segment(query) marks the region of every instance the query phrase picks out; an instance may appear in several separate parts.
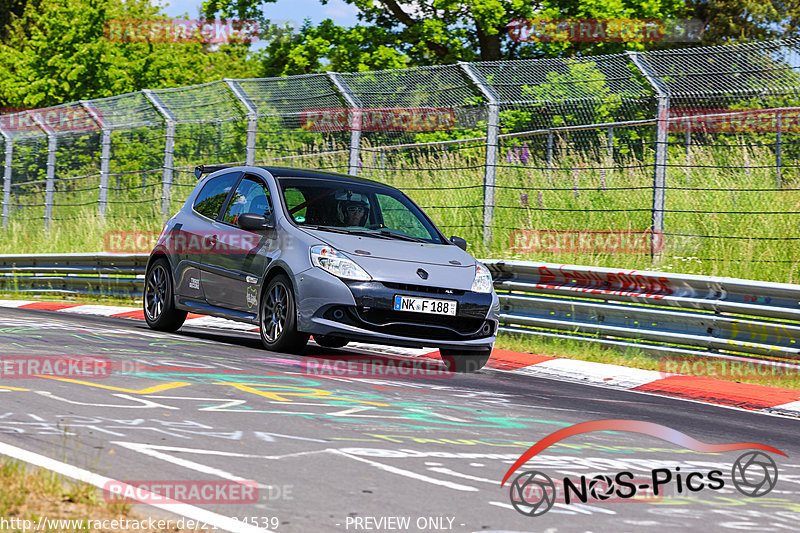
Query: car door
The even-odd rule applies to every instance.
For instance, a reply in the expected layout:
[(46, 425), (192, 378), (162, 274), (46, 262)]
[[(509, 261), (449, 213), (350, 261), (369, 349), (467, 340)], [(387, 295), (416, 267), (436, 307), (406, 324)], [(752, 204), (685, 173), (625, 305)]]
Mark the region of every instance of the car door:
[(236, 225), (238, 217), (245, 213), (254, 213), (273, 219), (273, 203), (267, 184), (258, 176), (247, 174), (240, 180), (234, 192), (224, 206), (218, 220), (212, 223), (216, 246), (207, 252), (204, 260), (203, 277), (203, 284), (206, 300), (209, 304), (233, 310), (256, 314), (258, 307), (258, 291), (269, 260), (268, 254), (276, 249), (278, 243), (273, 230), (255, 232), (242, 229)]
[(176, 295), (185, 299), (203, 302), (205, 298), (201, 280), (201, 273), (206, 255), (205, 251), (214, 246), (214, 224), (240, 177), (242, 172), (230, 172), (212, 178), (205, 183), (195, 199), (190, 211), (180, 217), (179, 222), (171, 229), (168, 247), (169, 252), (178, 257), (178, 267), (175, 274)]

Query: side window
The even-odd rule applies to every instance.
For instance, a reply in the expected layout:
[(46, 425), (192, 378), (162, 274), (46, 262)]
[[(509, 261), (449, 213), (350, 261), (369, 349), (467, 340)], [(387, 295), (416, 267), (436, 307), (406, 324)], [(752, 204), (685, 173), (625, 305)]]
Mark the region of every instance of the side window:
[[(283, 192), (287, 207), (292, 218), (298, 223), (302, 223), (306, 221), (307, 213), (307, 208), (306, 197), (300, 189), (293, 187), (287, 187)], [(296, 208), (300, 206), (300, 210)]]
[(238, 216), (245, 213), (252, 213), (269, 217), (272, 211), (268, 188), (261, 181), (255, 178), (245, 177), (240, 183), (233, 195), (229, 204), (223, 216), (223, 222), (230, 224), (235, 224)]
[(193, 206), (195, 211), (211, 219), (216, 219), (229, 192), (233, 187), (238, 177), (238, 173), (230, 173), (214, 178), (206, 183), (198, 195)]

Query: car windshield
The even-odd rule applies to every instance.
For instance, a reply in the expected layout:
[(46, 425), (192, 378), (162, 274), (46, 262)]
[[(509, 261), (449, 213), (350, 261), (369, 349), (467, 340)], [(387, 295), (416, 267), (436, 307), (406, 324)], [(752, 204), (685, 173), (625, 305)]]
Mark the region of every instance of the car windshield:
[(335, 180), (279, 177), (278, 180), (289, 217), (297, 226), (328, 231), (350, 233), (378, 238), (443, 244), (440, 234), (426, 216), (400, 191), (379, 185)]

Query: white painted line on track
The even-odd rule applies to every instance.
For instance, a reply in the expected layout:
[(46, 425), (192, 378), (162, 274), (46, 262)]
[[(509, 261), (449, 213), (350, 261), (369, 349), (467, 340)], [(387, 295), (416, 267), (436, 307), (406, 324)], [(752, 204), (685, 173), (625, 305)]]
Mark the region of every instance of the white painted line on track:
[[(143, 496), (145, 500), (149, 499), (170, 500), (161, 495), (132, 486), (117, 480), (94, 473), (6, 443), (0, 442), (0, 454), (8, 456), (76, 480), (90, 484), (103, 490), (109, 483), (114, 483), (115, 487), (124, 487), (125, 493), (129, 492)], [(272, 533), (272, 530), (260, 528), (192, 505), (171, 500), (172, 503), (144, 503), (180, 516), (204, 523), (210, 526), (234, 533)]]

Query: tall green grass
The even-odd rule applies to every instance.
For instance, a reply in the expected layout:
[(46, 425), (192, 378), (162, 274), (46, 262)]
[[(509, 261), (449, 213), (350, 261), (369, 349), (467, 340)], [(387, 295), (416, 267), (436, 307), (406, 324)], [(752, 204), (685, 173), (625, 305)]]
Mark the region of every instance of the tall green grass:
[[(688, 167), (684, 149), (671, 151), (667, 173), (665, 232), (664, 243), (661, 252), (652, 257), (645, 247), (638, 254), (615, 250), (536, 252), (513, 249), (521, 242), (514, 231), (535, 229), (560, 231), (591, 230), (645, 231), (651, 224), (653, 170), (652, 156), (619, 156), (612, 162), (597, 153), (564, 150), (548, 167), (541, 155), (522, 163), (518, 158), (508, 162), (503, 151), (497, 170), (492, 242), (483, 242), (483, 189), (485, 154), (481, 145), (446, 151), (402, 151), (372, 152), (367, 146), (362, 153), (361, 176), (397, 186), (419, 203), (446, 234), (466, 237), (474, 256), (727, 276), (792, 283), (800, 282), (800, 259), (797, 254), (800, 232), (800, 190), (800, 180), (794, 167), (784, 168), (781, 186), (777, 189), (773, 150), (766, 148), (696, 146), (690, 150)], [(97, 176), (58, 185), (50, 230), (44, 230), (41, 208), (13, 208), (11, 220), (0, 241), (0, 253), (86, 252), (103, 250), (107, 231), (158, 231), (162, 228), (160, 171), (111, 178), (107, 218), (97, 216)], [(256, 157), (279, 165), (347, 170), (346, 152), (287, 160), (272, 159), (266, 150), (258, 150)], [(171, 214), (180, 208), (196, 180), (189, 168), (176, 173), (172, 191)], [(31, 187), (20, 201), (43, 204), (44, 189)], [(175, 166), (210, 162), (190, 157), (177, 157)], [(765, 211), (777, 214), (724, 214), (729, 211)], [(125, 189), (144, 184), (145, 188)]]

